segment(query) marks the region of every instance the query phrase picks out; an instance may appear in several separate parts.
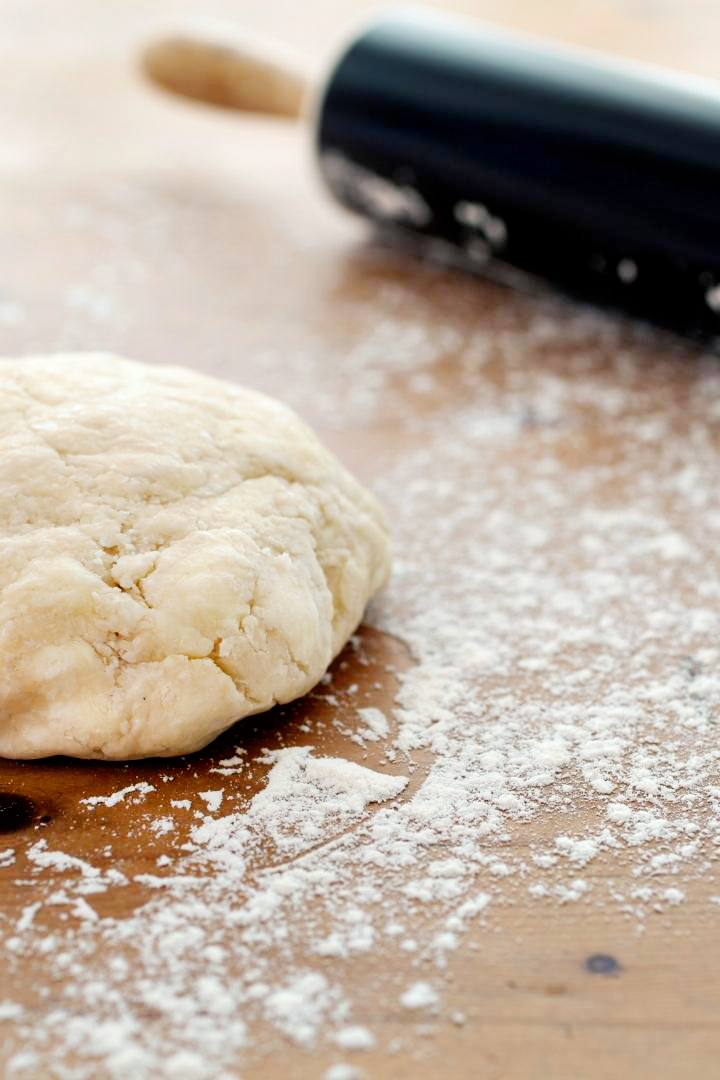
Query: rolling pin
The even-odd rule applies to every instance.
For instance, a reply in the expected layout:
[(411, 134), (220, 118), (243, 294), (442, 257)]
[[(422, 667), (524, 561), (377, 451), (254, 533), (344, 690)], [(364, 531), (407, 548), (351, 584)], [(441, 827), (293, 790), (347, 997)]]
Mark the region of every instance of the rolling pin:
[(402, 7), (379, 15), (354, 36), (325, 77), (312, 79), (307, 63), (282, 48), (224, 28), (193, 27), (152, 43), (143, 54), (143, 68), (155, 83), (182, 95), (232, 108), (310, 119), (320, 170), (331, 192), (343, 205), (383, 225), (451, 247), (466, 265), (481, 269), (501, 261), (589, 299), (623, 309), (713, 342), (720, 337), (720, 83), (607, 58), (589, 51), (548, 44), (429, 10)]

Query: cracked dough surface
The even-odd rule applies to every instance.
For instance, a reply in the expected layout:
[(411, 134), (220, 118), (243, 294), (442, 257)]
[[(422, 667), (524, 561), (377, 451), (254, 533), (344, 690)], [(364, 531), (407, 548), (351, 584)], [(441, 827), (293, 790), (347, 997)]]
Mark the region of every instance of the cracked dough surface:
[(263, 395), (177, 367), (150, 367), (102, 353), (0, 360), (0, 755), (24, 759), (59, 753), (92, 758), (124, 758), (185, 753), (202, 747), (238, 719), (300, 696), (315, 685), (358, 624), (369, 599), (385, 582), (389, 569), (389, 540), (381, 511), (376, 502), (287, 407)]

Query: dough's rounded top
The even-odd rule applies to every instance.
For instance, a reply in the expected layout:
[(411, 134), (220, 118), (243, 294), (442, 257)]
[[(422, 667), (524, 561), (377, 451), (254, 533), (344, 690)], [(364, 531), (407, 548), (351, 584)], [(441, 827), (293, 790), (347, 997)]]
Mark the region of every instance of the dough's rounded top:
[(184, 753), (199, 749), (239, 718), (296, 698), (315, 685), (358, 624), (369, 599), (384, 584), (389, 572), (389, 539), (380, 507), (289, 408), (265, 396), (179, 367), (148, 366), (104, 354), (69, 354), (0, 362), (0, 756), (26, 758), (60, 754), (96, 758), (126, 758)]

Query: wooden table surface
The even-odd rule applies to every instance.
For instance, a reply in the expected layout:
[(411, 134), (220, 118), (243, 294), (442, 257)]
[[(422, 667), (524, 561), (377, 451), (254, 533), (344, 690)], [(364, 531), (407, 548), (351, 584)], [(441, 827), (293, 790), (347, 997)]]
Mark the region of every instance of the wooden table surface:
[[(711, 363), (692, 347), (631, 324), (601, 320), (551, 296), (534, 297), (382, 250), (363, 225), (333, 206), (316, 185), (303, 132), (282, 122), (243, 119), (170, 100), (144, 86), (130, 62), (135, 44), (152, 33), (157, 16), (174, 17), (196, 6), (180, 0), (143, 5), (122, 0), (3, 0), (0, 32), (2, 141), (0, 145), (0, 351), (6, 355), (102, 348), (152, 362), (179, 362), (277, 394), (299, 409), (358, 475), (377, 487), (392, 464), (422, 447), (425, 421), (454, 426), (470, 394), (493, 395), (495, 415), (542, 398), (548, 384), (587, 425), (557, 435), (561, 487), (602, 458), (604, 490), (621, 497), (653, 469), (652, 453), (633, 434), (659, 416), (676, 439), (704, 436), (704, 464), (718, 441), (701, 399), (714, 385)], [(642, 925), (621, 906), (530, 901), (521, 889), (468, 931), (443, 972), (444, 1008), (426, 1024), (394, 1007), (400, 977), (409, 979), (408, 955), (371, 952), (337, 968), (337, 979), (353, 987), (354, 1019), (374, 1031), (375, 1049), (343, 1055), (320, 1039), (313, 1048), (299, 1046), (274, 1029), (258, 1031), (236, 1072), (218, 1069), (217, 1076), (319, 1077), (340, 1058), (374, 1077), (600, 1080), (718, 1077), (720, 981), (711, 854), (678, 905), (649, 913)], [(11, 940), (29, 903), (70, 882), (73, 870), (32, 865), (24, 857), (34, 843), (121, 871), (131, 884), (90, 898), (99, 917), (124, 918), (150, 899), (153, 889), (137, 875), (152, 874), (170, 841), (147, 824), (167, 813), (168, 799), (182, 800), (219, 785), (212, 770), (242, 742), (255, 769), (229, 780), (240, 806), (262, 788), (269, 768), (260, 758), (267, 747), (299, 745), (382, 769), (384, 747), (359, 746), (351, 737), (355, 705), (374, 705), (391, 714), (398, 676), (412, 664), (405, 644), (369, 624), (334, 669), (332, 701), (323, 690), (281, 713), (247, 723), (190, 760), (114, 764), (72, 762), (0, 763), (0, 790), (32, 798), (36, 814), (27, 826), (0, 837), (16, 862), (0, 865), (0, 935)], [(716, 74), (720, 8), (710, 0), (516, 0), (468, 0), (440, 5), (506, 25), (710, 75)], [(275, 34), (312, 53), (320, 68), (347, 26), (370, 6), (355, 0), (216, 1), (202, 8)], [(57, 977), (43, 956), (11, 954), (0, 996), (25, 1007), (34, 1027), (40, 1029), (78, 973)], [(77, 1072), (82, 1053), (39, 1046), (0, 1010), (0, 1062), (15, 1061), (12, 1076), (114, 1076), (98, 1056), (90, 1073)], [(483, 485), (502, 500), (510, 477), (519, 490), (539, 444), (532, 433), (484, 460)], [(584, 880), (625, 892), (633, 885), (632, 866), (610, 851), (582, 868)], [(467, 342), (506, 340), (513, 338), (511, 361), (495, 360), (468, 380)], [(513, 835), (515, 853), (529, 850), (558, 831), (551, 815), (540, 813)], [(80, 801), (144, 781), (157, 789), (142, 800), (92, 808)], [(407, 357), (429, 340), (433, 393), (424, 395)], [(45, 903), (35, 919), (46, 933), (67, 926), (65, 908)], [(574, 807), (571, 825), (576, 835), (599, 809), (590, 801)], [(147, 1012), (147, 1030), (172, 1052), (163, 1017)], [(408, 799), (425, 777), (431, 754), (416, 754)], [(378, 346), (377, 326), (396, 327), (404, 362), (395, 362), (393, 332)], [(698, 535), (709, 507), (691, 505), (686, 510)], [(718, 576), (714, 547), (708, 540), (703, 577)], [(190, 827), (180, 815), (171, 843), (177, 853)], [(571, 568), (576, 554), (562, 533), (555, 540)], [(403, 608), (402, 589), (392, 586), (386, 606)], [(411, 523), (392, 517), (401, 535), (429, 524)], [(273, 865), (278, 856), (269, 845), (255, 869)], [(354, 374), (364, 346), (370, 358), (358, 383)], [(579, 704), (593, 705), (593, 686), (579, 690)], [(689, 443), (677, 466), (690, 467), (694, 452)], [(38, 1056), (18, 1065), (18, 1053), (34, 1047)], [(593, 396), (600, 386), (605, 397), (597, 415)]]

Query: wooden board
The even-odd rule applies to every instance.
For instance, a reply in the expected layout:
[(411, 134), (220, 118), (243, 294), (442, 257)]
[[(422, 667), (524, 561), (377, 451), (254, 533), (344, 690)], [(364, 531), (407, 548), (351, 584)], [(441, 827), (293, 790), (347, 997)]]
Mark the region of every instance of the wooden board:
[[(707, 366), (689, 346), (621, 324), (602, 331), (567, 305), (421, 264), (370, 241), (366, 228), (333, 207), (316, 185), (303, 133), (281, 123), (244, 120), (164, 99), (144, 86), (129, 63), (135, 43), (153, 30), (142, 5), (85, 0), (8, 0), (3, 4), (0, 175), (0, 351), (5, 354), (97, 348), (156, 362), (179, 362), (278, 394), (296, 406), (361, 478), (375, 483), (393, 460), (423, 443), (412, 418), (441, 414), (451, 426), (471, 393), (493, 392), (511, 410), (524, 380), (536, 388), (539, 369), (579, 402), (588, 372), (608, 390), (633, 383), (631, 403), (570, 431), (557, 452), (569, 480), (603, 457), (607, 488), (623, 494), (652, 466), (652, 451), (638, 449), (632, 426), (662, 414), (675, 434), (695, 415), (694, 395)], [(717, 926), (709, 899), (717, 889), (709, 862), (683, 904), (648, 916), (643, 928), (618, 907), (529, 902), (522, 889), (488, 921), (472, 928), (448, 961), (444, 1010), (424, 1023), (395, 1005), (404, 959), (391, 953), (359, 955), (340, 977), (353, 980), (357, 1021), (377, 1033), (376, 1049), (344, 1057), (373, 1077), (451, 1077), (496, 1080), (610, 1080), (618, 1077), (708, 1080), (719, 1073)], [(148, 900), (152, 890), (136, 878), (153, 871), (170, 841), (148, 827), (169, 805), (218, 785), (210, 772), (241, 740), (254, 767), (232, 783), (236, 809), (262, 788), (269, 767), (260, 760), (266, 747), (314, 745), (319, 751), (379, 768), (382, 755), (348, 737), (358, 702), (390, 712), (399, 674), (412, 663), (405, 644), (367, 626), (334, 668), (335, 705), (324, 691), (230, 733), (204, 753), (172, 763), (0, 762), (0, 791), (29, 796), (36, 809), (27, 827), (0, 837), (17, 855), (16, 863), (0, 870), (1, 929), (11, 928), (35, 896), (36, 880), (23, 854), (41, 838), (54, 849), (121, 871), (132, 884), (94, 898), (97, 915), (122, 918)], [(720, 18), (714, 5), (665, 2), (507, 4), (469, 0), (442, 6), (574, 41), (713, 75)], [(390, 320), (431, 333), (450, 326), (449, 346), (433, 358), (434, 393), (422, 396), (407, 364), (393, 367), (382, 399), (366, 409), (360, 386), (349, 385), (343, 366), (348, 353)], [(364, 4), (323, 0), (237, 5), (218, 0), (211, 8), (312, 50), (319, 64)], [(340, 1055), (326, 1044), (307, 1049), (265, 1030), (232, 1075), (319, 1077)], [(40, 1027), (61, 991), (37, 998), (49, 970), (37, 956), (9, 972), (0, 995), (27, 1005)], [(483, 482), (500, 496), (511, 472), (519, 485), (542, 436), (531, 433), (525, 442), (486, 458)], [(498, 353), (472, 384), (464, 346), (481, 329), (486, 336), (516, 334), (510, 362)], [(173, 777), (141, 801), (94, 809), (81, 801), (162, 775)], [(619, 892), (632, 886), (631, 870), (611, 853), (582, 870), (590, 884), (614, 881)], [(555, 821), (540, 814), (513, 843), (527, 852), (557, 830)], [(0, 1063), (19, 1052), (12, 1021), (0, 1016)], [(49, 1050), (20, 1076), (59, 1076)], [(144, 1024), (160, 1048), (167, 1037), (163, 1017), (147, 1012)], [(417, 755), (408, 798), (422, 782), (431, 758)], [(61, 907), (42, 912), (44, 930), (62, 927), (66, 914)], [(195, 5), (168, 0), (152, 8), (171, 17)], [(576, 832), (598, 809), (576, 806), (572, 820)], [(546, 316), (552, 327), (544, 336), (523, 331)], [(190, 826), (180, 820), (171, 845), (178, 851)], [(60, 890), (67, 870), (43, 871)], [(257, 871), (277, 857), (269, 847)], [(633, 377), (621, 366), (631, 353)], [(591, 707), (592, 687), (579, 700)]]

